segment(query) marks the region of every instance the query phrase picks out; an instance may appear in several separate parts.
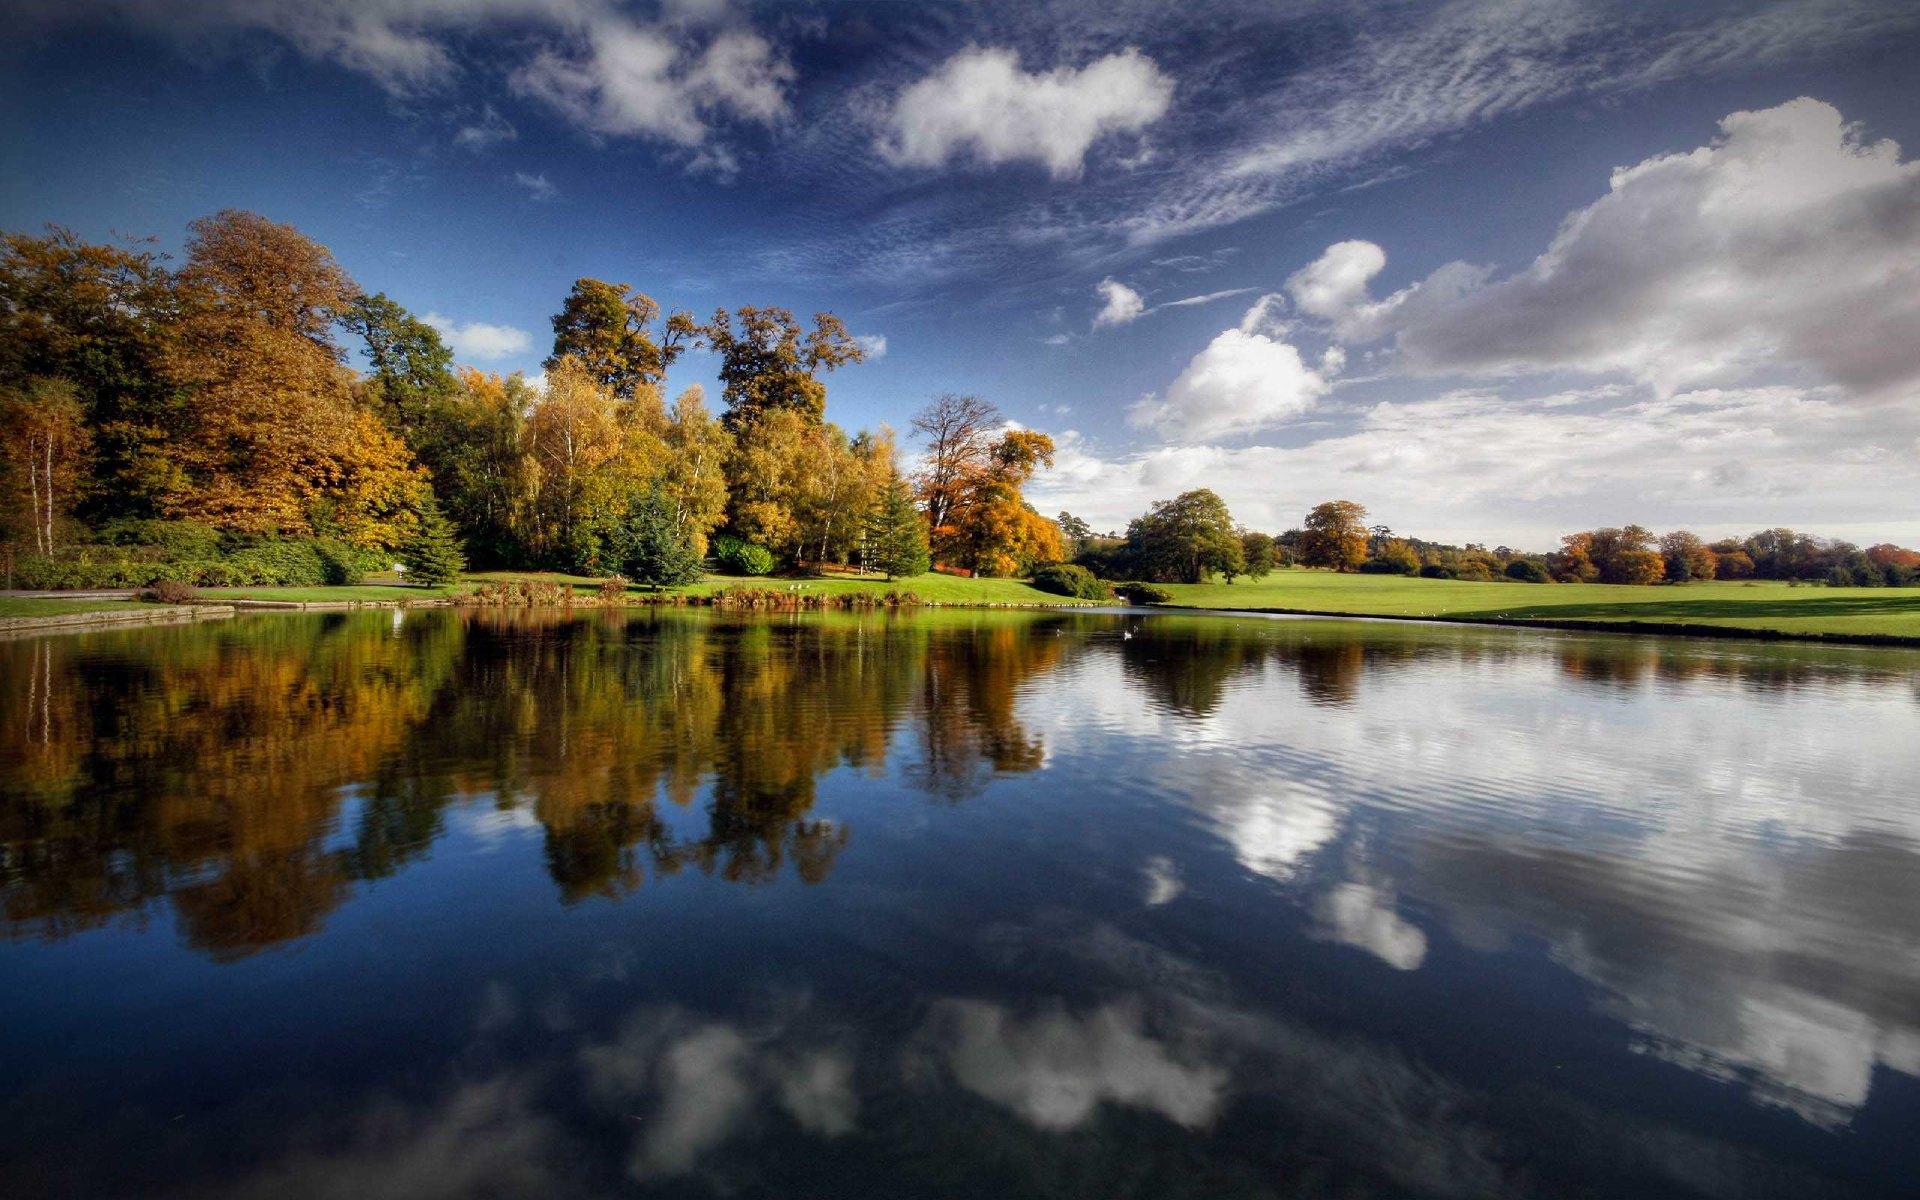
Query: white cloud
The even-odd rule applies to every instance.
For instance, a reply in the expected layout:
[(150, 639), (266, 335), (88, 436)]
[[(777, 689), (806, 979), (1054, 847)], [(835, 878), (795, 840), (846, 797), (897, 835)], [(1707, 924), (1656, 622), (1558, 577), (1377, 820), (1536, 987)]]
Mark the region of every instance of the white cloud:
[(1092, 145), (1109, 134), (1139, 132), (1160, 119), (1170, 106), (1174, 82), (1149, 59), (1131, 48), (1077, 68), (1063, 66), (1041, 74), (1022, 71), (1017, 50), (973, 47), (957, 54), (927, 76), (905, 88), (895, 100), (877, 149), (896, 165), (937, 166), (965, 154), (988, 166), (1027, 160), (1044, 165), (1056, 179), (1077, 176)]
[(718, 34), (702, 49), (691, 48), (676, 30), (608, 17), (591, 20), (574, 46), (563, 50), (548, 46), (512, 74), (511, 85), (517, 93), (542, 101), (583, 129), (611, 136), (647, 136), (689, 147), (700, 145), (707, 136), (709, 118), (721, 112), (767, 125), (787, 113), (786, 88), (795, 76), (792, 68), (764, 37), (748, 29), (729, 29)]
[(1223, 331), (1202, 351), (1194, 356), (1162, 397), (1146, 396), (1129, 410), (1130, 423), (1186, 441), (1204, 440), (1270, 428), (1300, 414), (1331, 389), (1329, 377), (1306, 363), (1297, 347), (1279, 337), (1285, 330), (1270, 317), (1272, 297), (1264, 297), (1247, 312), (1240, 327)]
[(1715, 142), (1688, 152), (1659, 156), (1615, 172), (1607, 196), (1569, 215), (1551, 245), (1524, 269), (1500, 279), (1458, 262), (1380, 301), (1370, 299), (1365, 285), (1386, 261), (1377, 245), (1340, 242), (1288, 282), (1302, 310), (1330, 321), (1342, 338), (1394, 337), (1405, 366), (1415, 371), (1496, 374), (1562, 369), (1630, 375), (1668, 393), (1689, 385), (1746, 377), (1766, 368), (1808, 367), (1859, 392), (1877, 392), (1920, 379), (1920, 162), (1902, 161), (1895, 143), (1868, 141), (1829, 104), (1804, 98), (1767, 110), (1730, 114)]
[(1138, 292), (1125, 284), (1111, 278), (1105, 278), (1096, 287), (1096, 292), (1104, 299), (1104, 305), (1093, 319), (1092, 325), (1095, 329), (1126, 324), (1140, 317), (1145, 311), (1144, 301)]
[(558, 189), (543, 173), (537, 174), (516, 171), (512, 176), (512, 182), (528, 191), (530, 199), (537, 202), (545, 202), (554, 199), (558, 194)]
[(422, 319), (435, 329), (460, 358), (471, 360), (490, 360), (504, 358), (527, 351), (532, 343), (531, 335), (526, 331), (510, 326), (475, 322), (461, 323), (435, 312), (427, 312)]
[(1103, 1101), (1153, 1111), (1182, 1126), (1197, 1128), (1210, 1124), (1221, 1103), (1229, 1073), (1217, 1066), (1183, 1063), (1169, 1046), (1144, 1032), (1139, 1011), (1117, 1003), (1080, 1017), (1058, 1010), (1022, 1020), (996, 1004), (948, 999), (937, 1004), (932, 1019), (947, 1043), (946, 1062), (955, 1079), (967, 1089), (1003, 1105), (1045, 1131), (1067, 1131), (1084, 1125)]
[(1037, 478), (1029, 494), (1044, 512), (1066, 508), (1103, 527), (1119, 527), (1156, 500), (1199, 485), (1218, 491), (1241, 521), (1275, 531), (1296, 525), (1310, 506), (1335, 495), (1358, 498), (1388, 525), (1427, 537), (1548, 549), (1568, 530), (1634, 521), (1659, 529), (1690, 527), (1713, 537), (1783, 524), (1865, 542), (1920, 540), (1912, 497), (1920, 492), (1920, 405), (1866, 406), (1847, 403), (1834, 389), (1762, 388), (1705, 390), (1635, 400), (1626, 386), (1608, 385), (1577, 392), (1509, 398), (1480, 391), (1453, 392), (1425, 401), (1377, 404), (1359, 413), (1353, 428), (1292, 445), (1213, 446), (1184, 443), (1110, 457), (1080, 438), (1063, 441), (1054, 469)]
[(1425, 933), (1399, 916), (1395, 909), (1393, 895), (1358, 882), (1343, 882), (1324, 893), (1315, 901), (1316, 932), (1319, 936), (1364, 950), (1398, 970), (1409, 971), (1417, 969), (1424, 960), (1429, 946)]
[(490, 105), (485, 105), (478, 119), (459, 128), (454, 135), (454, 143), (477, 154), (500, 143), (517, 139), (517, 130)]
[(885, 357), (888, 352), (888, 340), (885, 335), (875, 334), (857, 335), (854, 339), (866, 353), (870, 360), (876, 360)]
[[(595, 135), (647, 137), (690, 149), (707, 144), (714, 122), (723, 117), (769, 125), (785, 116), (793, 68), (763, 35), (744, 26), (726, 5), (668, 5), (654, 18), (630, 14), (602, 0), (199, 0), (191, 5), (157, 0), (48, 0), (32, 14), (45, 22), (77, 21), (105, 16), (201, 49), (223, 31), (260, 32), (278, 39), (308, 58), (331, 62), (368, 77), (393, 95), (413, 98), (444, 93), (471, 70), (458, 52), (464, 40), (481, 33), (521, 58), (507, 76), (514, 92), (545, 103), (575, 125)], [(470, 126), (456, 134), (456, 143), (478, 150), (504, 137), (503, 122)]]

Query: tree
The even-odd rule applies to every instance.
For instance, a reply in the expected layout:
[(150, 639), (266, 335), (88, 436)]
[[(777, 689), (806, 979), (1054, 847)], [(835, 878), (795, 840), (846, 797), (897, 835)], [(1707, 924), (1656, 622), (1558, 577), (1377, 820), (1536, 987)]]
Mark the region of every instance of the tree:
[(1300, 557), (1304, 565), (1346, 571), (1357, 569), (1367, 556), (1369, 531), (1365, 524), (1367, 510), (1358, 503), (1344, 500), (1327, 501), (1312, 509), (1305, 520), (1300, 540)]
[(1588, 533), (1575, 533), (1562, 536), (1561, 549), (1548, 556), (1548, 566), (1554, 578), (1561, 582), (1586, 583), (1599, 579), (1599, 570), (1591, 556), (1592, 535)]
[(1698, 536), (1686, 531), (1674, 531), (1660, 539), (1659, 548), (1663, 561), (1665, 578), (1670, 582), (1686, 582), (1692, 580), (1712, 580), (1717, 576), (1717, 556)]
[(472, 368), (459, 369), (456, 389), (429, 408), (419, 455), (433, 471), (433, 487), (445, 512), (459, 531), (473, 560), (489, 565), (518, 565), (526, 561), (528, 524), (536, 489), (532, 459), (523, 446), (523, 428), (538, 396), (518, 373), (504, 379)]
[(702, 559), (676, 515), (673, 501), (657, 486), (636, 498), (628, 510), (615, 542), (621, 572), (631, 581), (659, 588), (684, 584), (699, 579)]
[(8, 432), (0, 447), (7, 469), (7, 481), (16, 501), (26, 501), (26, 519), (21, 523), (31, 530), (34, 548), (43, 555), (54, 551), (58, 523), (73, 509), (79, 487), (86, 478), (92, 444), (77, 389), (69, 380), (32, 378), (22, 387), (0, 389), (0, 420)]
[(1420, 572), (1422, 565), (1419, 554), (1408, 540), (1389, 537), (1379, 544), (1361, 568), (1366, 571), (1389, 574), (1414, 575)]
[(652, 328), (661, 311), (655, 300), (624, 285), (583, 277), (575, 281), (561, 311), (553, 317), (554, 340), (552, 353), (542, 364), (550, 372), (561, 359), (573, 359), (596, 381), (622, 402), (632, 400), (641, 388), (661, 386), (667, 369), (699, 332), (692, 315), (677, 311), (667, 318), (657, 339)]
[(452, 370), (453, 355), (436, 329), (410, 314), (383, 293), (352, 299), (342, 317), (342, 323), (363, 341), (371, 370), (368, 382), (377, 410), (417, 454), (421, 450), (430, 408), (459, 388)]
[(424, 587), (444, 587), (456, 583), (466, 564), (453, 529), (434, 500), (429, 499), (419, 511), (417, 528), (399, 551), (407, 579)]
[(1588, 552), (1602, 582), (1620, 584), (1651, 584), (1659, 581), (1665, 575), (1666, 565), (1656, 548), (1653, 534), (1642, 526), (1630, 525), (1622, 528), (1602, 528), (1589, 532)]
[(1040, 468), (1053, 465), (1054, 444), (1048, 434), (1009, 427), (994, 438), (976, 437), (970, 450), (959, 459), (954, 477), (939, 486), (945, 516), (941, 525), (932, 526), (932, 504), (929, 508), (930, 538), (936, 560), (987, 575), (1008, 576), (1031, 570), (1034, 566), (1063, 559), (1067, 552), (1058, 527), (1034, 510), (1022, 496), (1022, 488)]
[(1276, 565), (1276, 544), (1272, 536), (1259, 531), (1242, 530), (1240, 536), (1245, 573), (1254, 580), (1264, 579)]
[(531, 460), (533, 483), (527, 539), (537, 558), (555, 567), (584, 572), (601, 571), (613, 558), (611, 541), (624, 522), (635, 497), (660, 481), (666, 454), (657, 394), (647, 387), (623, 403), (579, 361), (563, 357), (549, 372), (545, 391), (529, 414), (522, 431), (523, 448)]
[(151, 517), (160, 512), (160, 498), (179, 483), (168, 443), (177, 431), (180, 403), (163, 368), (178, 326), (176, 282), (155, 253), (135, 242), (124, 246), (87, 244), (66, 229), (50, 225), (43, 237), (9, 233), (0, 238), (0, 386), (24, 387), (34, 378), (65, 379), (76, 387), (95, 452), (92, 472), (99, 485), (88, 489), (88, 504), (97, 515)]
[(1063, 510), (1055, 517), (1055, 522), (1067, 544), (1070, 551), (1076, 556), (1083, 552), (1094, 537), (1094, 532), (1087, 521)]
[(1127, 532), (1127, 555), (1140, 578), (1153, 581), (1203, 582), (1210, 573), (1218, 572), (1230, 578), (1245, 571), (1244, 548), (1225, 503), (1210, 489), (1196, 489), (1154, 504), (1149, 512), (1130, 523)]
[(673, 503), (676, 517), (698, 554), (705, 555), (710, 533), (724, 521), (728, 495), (724, 470), (733, 448), (733, 437), (705, 406), (703, 390), (696, 384), (685, 390), (676, 401), (665, 431), (666, 458), (662, 485)]
[(923, 519), (906, 482), (897, 473), (891, 476), (881, 491), (869, 515), (865, 530), (866, 552), (862, 563), (882, 572), (888, 580), (925, 574), (931, 564), (928, 540)]
[(813, 331), (805, 332), (791, 311), (782, 308), (742, 306), (732, 314), (722, 307), (710, 322), (698, 328), (698, 337), (721, 357), (720, 375), (727, 412), (722, 420), (735, 433), (772, 411), (793, 410), (815, 424), (824, 419), (826, 388), (819, 375), (866, 359), (866, 351), (838, 318), (827, 312), (815, 314)]
[(992, 434), (1002, 423), (998, 409), (978, 396), (942, 394), (913, 417), (912, 428), (926, 443), (925, 469), (914, 480), (920, 501), (925, 508), (930, 528), (936, 531), (948, 526), (969, 480), (985, 470)]
[(331, 334), (359, 291), (326, 249), (291, 228), (247, 212), (227, 211), (191, 223), (187, 265), (179, 276), (180, 334), (169, 347), (167, 370), (173, 385), (188, 393), (178, 431), (168, 445), (174, 473), (161, 503), (166, 514), (245, 532), (321, 533), (347, 537), (363, 545), (393, 547), (428, 489), (405, 447), (375, 416), (353, 403), (353, 379)]

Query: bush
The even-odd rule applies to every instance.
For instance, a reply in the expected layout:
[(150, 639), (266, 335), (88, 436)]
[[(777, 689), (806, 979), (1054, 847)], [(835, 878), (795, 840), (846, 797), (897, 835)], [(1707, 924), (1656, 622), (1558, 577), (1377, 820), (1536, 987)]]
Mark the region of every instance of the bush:
[(1096, 577), (1084, 567), (1062, 563), (1048, 564), (1035, 571), (1031, 579), (1032, 586), (1046, 592), (1080, 599), (1099, 600), (1112, 600), (1116, 592), (1112, 586)]
[(316, 542), (304, 540), (268, 540), (244, 547), (229, 554), (225, 560), (238, 576), (238, 585), (297, 587), (323, 586), (328, 582), (327, 565)]
[(602, 604), (615, 606), (624, 605), (628, 588), (628, 581), (621, 577), (615, 576), (603, 580), (598, 587), (598, 595)]
[(155, 581), (151, 587), (140, 595), (143, 600), (172, 605), (190, 604), (198, 599), (198, 592), (192, 585), (170, 578), (163, 578)]
[(730, 536), (724, 536), (714, 540), (711, 556), (716, 567), (722, 574), (760, 576), (769, 574), (776, 563), (773, 555), (767, 548)]
[(98, 531), (99, 541), (106, 545), (150, 547), (160, 552), (156, 557), (176, 561), (209, 561), (219, 558), (221, 532), (212, 526), (192, 521), (124, 518), (107, 522)]
[(1386, 558), (1376, 557), (1365, 560), (1358, 568), (1359, 573), (1378, 574), (1411, 575), (1420, 571), (1417, 561), (1410, 565), (1402, 561)]
[(1543, 563), (1530, 559), (1516, 559), (1506, 566), (1504, 573), (1511, 580), (1529, 583), (1543, 584), (1551, 582), (1551, 576)]
[(1454, 569), (1443, 564), (1435, 563), (1430, 563), (1420, 567), (1419, 574), (1422, 578), (1443, 579), (1449, 579), (1457, 577)]
[(1155, 605), (1169, 603), (1173, 598), (1171, 593), (1162, 588), (1150, 583), (1138, 581), (1128, 581), (1114, 584), (1114, 590), (1129, 602), (1140, 605)]
[(326, 584), (333, 586), (354, 586), (360, 584), (366, 575), (386, 569), (392, 560), (390, 555), (337, 541), (324, 540), (314, 544), (321, 560)]

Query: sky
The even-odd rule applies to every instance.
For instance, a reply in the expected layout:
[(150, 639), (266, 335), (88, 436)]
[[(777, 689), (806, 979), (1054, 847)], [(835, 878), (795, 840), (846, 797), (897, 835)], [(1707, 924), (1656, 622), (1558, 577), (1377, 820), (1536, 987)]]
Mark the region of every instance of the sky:
[[(1108, 530), (1189, 487), (1214, 488), (1243, 523), (1279, 532), (1326, 498), (1357, 499), (1398, 533), (1541, 550), (1572, 529), (1629, 523), (1722, 536), (1783, 524), (1860, 542), (1920, 542), (1920, 5), (1905, 1), (1631, 4), (1603, 0), (1208, 3), (753, 4), (708, 0), (3, 0), (11, 35), (0, 52), (0, 229), (62, 224), (89, 238), (148, 234), (176, 254), (192, 218), (237, 207), (291, 223), (329, 247), (365, 290), (386, 293), (441, 328), (462, 363), (537, 374), (565, 290), (580, 275), (631, 284), (670, 309), (766, 304), (841, 315), (871, 358), (829, 378), (829, 417), (849, 429), (907, 423), (937, 393), (975, 393), (1058, 442), (1057, 462), (1028, 491), (1043, 513), (1067, 509)], [(713, 356), (695, 352), (676, 363), (668, 385), (716, 388)]]

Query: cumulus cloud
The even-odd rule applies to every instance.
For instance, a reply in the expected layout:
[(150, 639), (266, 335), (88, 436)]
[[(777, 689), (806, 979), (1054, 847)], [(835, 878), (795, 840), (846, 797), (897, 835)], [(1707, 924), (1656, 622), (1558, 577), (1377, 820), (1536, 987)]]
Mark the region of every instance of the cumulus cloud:
[(494, 360), (525, 352), (531, 346), (531, 335), (526, 331), (511, 326), (474, 322), (461, 323), (436, 312), (427, 312), (422, 319), (435, 329), (460, 358), (472, 360)]
[(870, 360), (876, 360), (885, 357), (888, 351), (888, 340), (885, 335), (875, 334), (857, 335), (855, 340), (866, 353)]
[(1123, 283), (1109, 277), (1101, 281), (1096, 287), (1096, 292), (1103, 298), (1104, 304), (1093, 320), (1092, 325), (1094, 329), (1125, 324), (1138, 318), (1146, 311), (1143, 299), (1137, 291)]
[[(1300, 414), (1332, 388), (1328, 374), (1306, 362), (1298, 348), (1279, 336), (1285, 327), (1275, 322), (1271, 297), (1264, 297), (1246, 313), (1240, 327), (1223, 331), (1187, 365), (1162, 396), (1146, 396), (1129, 409), (1130, 423), (1183, 441), (1200, 441), (1269, 428)], [(1338, 360), (1328, 358), (1325, 365), (1337, 365)]]
[(1456, 262), (1378, 301), (1366, 285), (1386, 264), (1382, 249), (1368, 242), (1339, 242), (1288, 282), (1300, 310), (1328, 321), (1340, 337), (1356, 340), (1392, 337), (1405, 367), (1418, 372), (1500, 374), (1561, 369), (1629, 375), (1669, 394), (1682, 387), (1745, 377), (1768, 368), (1809, 368), (1861, 394), (1878, 393), (1920, 378), (1920, 163), (1905, 161), (1892, 141), (1871, 141), (1829, 104), (1804, 97), (1771, 109), (1728, 115), (1715, 142), (1688, 152), (1658, 156), (1614, 172), (1607, 196), (1569, 215), (1551, 245), (1523, 270), (1496, 280), (1483, 269)]
[(1425, 933), (1396, 913), (1392, 894), (1362, 883), (1345, 881), (1323, 894), (1315, 901), (1316, 933), (1321, 937), (1367, 951), (1397, 970), (1416, 970), (1423, 962), (1429, 947)]
[(1139, 132), (1160, 119), (1170, 106), (1174, 81), (1134, 48), (1109, 55), (1079, 68), (1064, 66), (1038, 73), (1023, 71), (1015, 49), (971, 48), (958, 53), (896, 96), (877, 147), (883, 157), (897, 165), (936, 167), (957, 156), (969, 156), (987, 166), (1028, 160), (1042, 165), (1057, 179), (1076, 176), (1094, 144), (1110, 134)]

